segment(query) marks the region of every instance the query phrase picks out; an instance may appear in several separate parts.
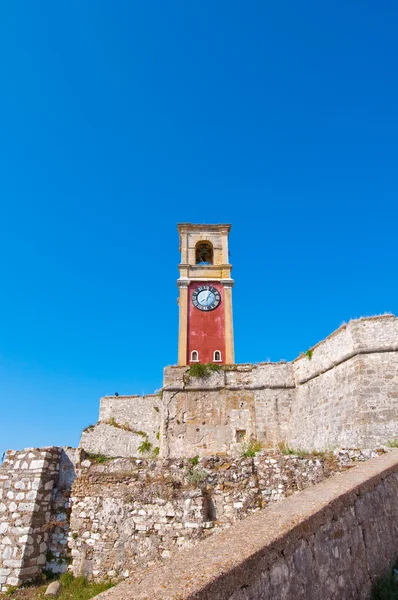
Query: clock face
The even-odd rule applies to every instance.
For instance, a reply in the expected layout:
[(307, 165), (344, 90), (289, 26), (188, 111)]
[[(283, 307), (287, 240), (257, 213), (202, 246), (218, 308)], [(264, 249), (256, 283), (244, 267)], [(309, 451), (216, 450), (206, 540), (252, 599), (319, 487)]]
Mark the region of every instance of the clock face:
[(212, 286), (208, 285), (204, 285), (196, 288), (192, 295), (192, 302), (195, 307), (200, 310), (205, 311), (209, 311), (213, 310), (218, 307), (221, 301), (221, 297), (220, 293), (217, 289)]

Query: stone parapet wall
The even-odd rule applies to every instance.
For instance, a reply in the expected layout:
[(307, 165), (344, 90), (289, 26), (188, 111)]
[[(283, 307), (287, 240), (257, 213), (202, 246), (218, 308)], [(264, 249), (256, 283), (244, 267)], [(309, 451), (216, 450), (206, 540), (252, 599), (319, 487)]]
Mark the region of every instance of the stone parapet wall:
[(138, 396), (108, 396), (100, 399), (100, 407), (99, 422), (83, 431), (80, 446), (85, 451), (92, 454), (102, 454), (113, 457), (123, 457), (140, 456), (139, 448), (143, 441), (149, 441), (153, 449), (160, 446), (160, 433), (162, 413), (162, 402), (161, 395), (154, 394), (142, 397)]
[(197, 547), (173, 554), (169, 560), (142, 571), (135, 571), (129, 580), (98, 596), (99, 600), (197, 600), (296, 600), (301, 597), (310, 600), (341, 600), (347, 598), (366, 600), (370, 598), (372, 585), (390, 568), (398, 555), (398, 452), (394, 451), (357, 467), (346, 473), (333, 477), (259, 513), (255, 514), (212, 537), (201, 542)]
[(365, 318), (351, 321), (347, 324), (342, 326), (325, 339), (312, 348), (311, 361), (306, 356), (302, 356), (293, 361), (294, 377), (297, 384), (301, 384), (331, 369), (356, 355), (363, 353), (398, 352), (398, 319), (393, 315), (385, 315), (381, 316)]
[(38, 449), (29, 448), (19, 452), (9, 450), (0, 469), (0, 589), (5, 592), (8, 587), (19, 585), (37, 576), (45, 565), (49, 539), (49, 530), (52, 513), (52, 491), (58, 479), (59, 465), (61, 449), (53, 447)]
[(231, 390), (240, 389), (250, 389), (254, 390), (267, 388), (270, 389), (283, 389), (295, 387), (294, 373), (292, 364), (283, 361), (278, 363), (261, 363), (257, 365), (247, 364), (228, 365), (218, 372), (214, 372), (210, 377), (202, 378), (189, 377), (187, 374), (187, 367), (166, 367), (164, 370), (164, 390), (170, 392), (185, 390), (220, 389), (226, 388)]
[(286, 456), (275, 453), (261, 453), (254, 458), (242, 458), (231, 460), (219, 457), (208, 457), (201, 460), (162, 460), (118, 459), (99, 464), (89, 460), (83, 460), (72, 489), (69, 543), (73, 560), (72, 568), (75, 575), (83, 574), (96, 579), (128, 577), (135, 567), (144, 567), (159, 559), (168, 557), (173, 549), (187, 547), (207, 537), (214, 532), (229, 527), (236, 521), (300, 490), (317, 483), (332, 474), (355, 464), (355, 460), (365, 460), (378, 454), (372, 451), (346, 451), (334, 455), (327, 460), (317, 457)]

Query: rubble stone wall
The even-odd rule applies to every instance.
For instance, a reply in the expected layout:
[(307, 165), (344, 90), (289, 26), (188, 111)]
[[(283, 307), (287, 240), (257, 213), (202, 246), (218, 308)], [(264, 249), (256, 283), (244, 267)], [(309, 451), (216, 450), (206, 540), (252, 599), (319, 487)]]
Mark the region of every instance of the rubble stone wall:
[(207, 457), (199, 461), (179, 460), (161, 460), (157, 461), (121, 458), (100, 464), (84, 459), (72, 489), (69, 544), (73, 561), (72, 568), (75, 575), (83, 574), (98, 579), (128, 577), (135, 567), (144, 567), (161, 558), (168, 557), (173, 549), (188, 547), (217, 531), (227, 528), (236, 521), (296, 492), (321, 481), (331, 474), (377, 454), (371, 451), (342, 451), (328, 461), (315, 457), (302, 458), (295, 456), (262, 453), (253, 458), (240, 458), (232, 461), (222, 457)]
[(136, 571), (129, 580), (99, 595), (97, 600), (173, 600), (177, 597), (181, 600), (257, 600), (268, 598), (275, 600), (295, 600), (300, 597), (309, 600), (331, 600), (352, 599), (369, 600), (373, 584), (385, 573), (389, 572), (398, 555), (398, 451), (394, 451), (347, 472), (329, 479), (261, 512), (253, 515), (191, 549), (184, 550), (160, 564), (152, 566), (143, 572)]
[(46, 525), (49, 533), (45, 568), (55, 573), (62, 573), (67, 570), (71, 559), (70, 554), (70, 550), (67, 544), (69, 530), (70, 510), (71, 512), (70, 502), (71, 488), (76, 475), (76, 468), (80, 461), (81, 450), (72, 448), (62, 448), (60, 453), (59, 470), (59, 474), (52, 491), (50, 523)]
[(51, 510), (52, 490), (58, 479), (60, 448), (50, 447), (39, 449), (26, 449), (20, 452), (8, 451), (4, 462), (0, 468), (0, 589), (5, 592), (8, 587), (18, 585), (38, 575), (45, 564), (49, 538), (49, 528), (51, 524)]

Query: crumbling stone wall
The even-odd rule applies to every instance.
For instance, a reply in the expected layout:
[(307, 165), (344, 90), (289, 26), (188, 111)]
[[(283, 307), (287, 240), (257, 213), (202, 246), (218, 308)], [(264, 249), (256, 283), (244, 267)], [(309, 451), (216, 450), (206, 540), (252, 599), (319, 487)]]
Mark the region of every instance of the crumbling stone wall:
[(71, 486), (75, 476), (75, 466), (80, 459), (81, 451), (70, 448), (49, 447), (38, 449), (28, 448), (21, 451), (8, 451), (4, 462), (0, 468), (0, 591), (6, 591), (9, 586), (17, 586), (38, 576), (43, 568), (49, 569), (55, 572), (65, 572), (68, 567), (70, 554), (67, 544), (69, 525), (70, 506), (69, 502)]
[(371, 451), (340, 451), (326, 461), (318, 457), (303, 458), (272, 453), (262, 453), (253, 458), (228, 459), (219, 457), (205, 457), (196, 464), (196, 460), (163, 460), (117, 459), (100, 464), (84, 459), (73, 486), (71, 500), (72, 506), (69, 539), (73, 561), (72, 568), (75, 575), (84, 574), (97, 579), (128, 577), (135, 566), (143, 567), (161, 558), (168, 557), (172, 549), (187, 547), (205, 538), (214, 531), (218, 531), (276, 501), (281, 500), (297, 491), (319, 482), (331, 474), (377, 454)]
[(100, 399), (100, 409), (99, 420), (97, 424), (89, 427), (83, 431), (80, 446), (84, 450), (89, 453), (117, 457), (123, 457), (140, 456), (139, 447), (143, 441), (148, 441), (151, 445), (152, 449), (159, 448), (159, 441), (162, 412), (162, 403), (161, 394), (153, 394), (142, 397), (138, 396), (108, 396)]
[(70, 550), (67, 544), (69, 531), (70, 509), (70, 497), (72, 484), (76, 476), (76, 466), (80, 462), (81, 450), (68, 447), (60, 449), (59, 474), (52, 491), (51, 506), (51, 513), (50, 522), (46, 524), (46, 528), (49, 534), (45, 568), (55, 573), (62, 573), (67, 570), (71, 559), (70, 554)]
[(52, 490), (58, 478), (60, 448), (50, 447), (39, 449), (26, 449), (20, 452), (8, 451), (3, 464), (0, 468), (0, 589), (5, 592), (9, 586), (16, 586), (38, 575), (45, 564), (49, 537), (48, 526), (51, 520), (51, 508)]
[(370, 599), (372, 586), (391, 566), (398, 554), (398, 451), (393, 451), (336, 477), (331, 478), (257, 514), (252, 515), (211, 539), (205, 540), (195, 548), (176, 553), (168, 560), (142, 571), (135, 571), (129, 580), (98, 596), (98, 600), (188, 600), (194, 598), (198, 600), (294, 600), (298, 599), (315, 600)]

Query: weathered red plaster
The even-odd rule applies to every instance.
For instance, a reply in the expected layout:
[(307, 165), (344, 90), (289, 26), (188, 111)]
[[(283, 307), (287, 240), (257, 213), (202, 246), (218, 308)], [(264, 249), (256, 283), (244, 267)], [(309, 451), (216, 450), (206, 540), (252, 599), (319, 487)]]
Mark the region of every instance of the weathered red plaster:
[[(191, 365), (191, 351), (196, 350), (199, 352), (199, 362), (203, 364), (210, 362), (214, 362), (214, 351), (219, 350), (222, 354), (222, 360), (220, 364), (225, 364), (225, 328), (224, 307), (223, 286), (218, 282), (209, 281), (205, 282), (201, 282), (190, 283), (189, 290), (188, 331), (188, 351), (187, 362)], [(218, 307), (211, 311), (202, 311), (194, 307), (192, 303), (192, 295), (195, 289), (203, 285), (210, 285), (216, 288), (220, 293), (221, 297), (221, 301)]]

